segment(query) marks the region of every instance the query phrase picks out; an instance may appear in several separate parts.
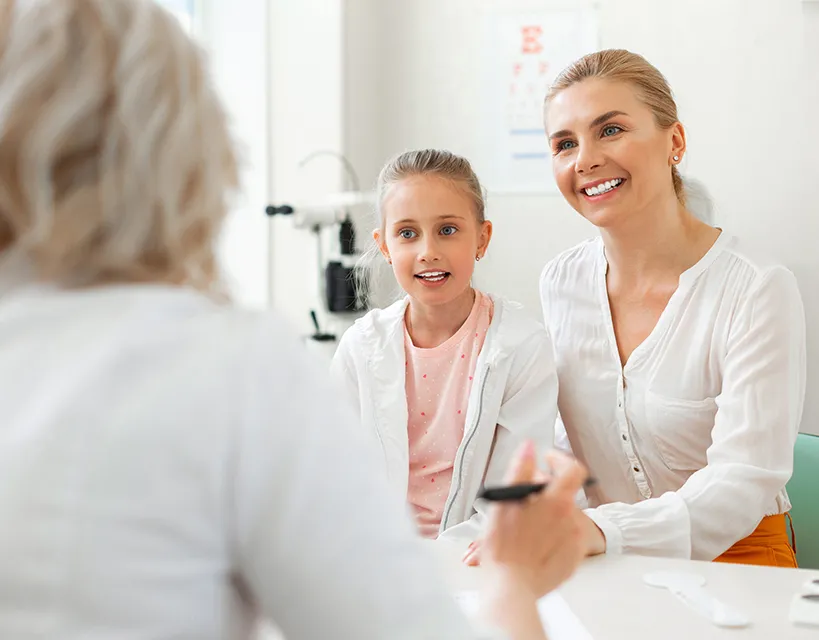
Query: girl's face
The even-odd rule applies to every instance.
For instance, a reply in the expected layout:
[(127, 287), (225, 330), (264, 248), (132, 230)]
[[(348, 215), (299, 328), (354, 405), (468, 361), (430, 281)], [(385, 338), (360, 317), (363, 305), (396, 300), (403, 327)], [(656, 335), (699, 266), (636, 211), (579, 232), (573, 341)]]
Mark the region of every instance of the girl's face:
[(390, 186), (382, 203), (383, 229), (374, 232), (374, 237), (383, 254), (391, 263), (396, 279), (404, 291), (415, 300), (425, 305), (435, 306), (449, 304), (470, 288), (476, 257), (484, 255), (490, 239), (492, 230), (491, 222), (478, 222), (473, 202), (463, 188), (453, 181), (437, 176), (418, 175), (406, 178)]
[(549, 103), (546, 114), (547, 130), (553, 158), (553, 172), (562, 195), (573, 208), (596, 226), (604, 228), (617, 223), (628, 217), (655, 210), (670, 197), (675, 197), (671, 171), (675, 156), (681, 159), (685, 149), (685, 132), (679, 122), (667, 130), (659, 127), (653, 113), (630, 84), (598, 79), (587, 79), (573, 85), (557, 94)]

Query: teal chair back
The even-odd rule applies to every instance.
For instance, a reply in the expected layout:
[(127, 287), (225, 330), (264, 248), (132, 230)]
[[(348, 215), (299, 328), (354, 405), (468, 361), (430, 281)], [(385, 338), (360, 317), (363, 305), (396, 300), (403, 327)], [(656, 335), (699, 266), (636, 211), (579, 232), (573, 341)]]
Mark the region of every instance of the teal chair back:
[(793, 476), (787, 486), (787, 491), (792, 503), (792, 515), (796, 541), (797, 561), (800, 568), (819, 569), (819, 436), (799, 434), (795, 447)]

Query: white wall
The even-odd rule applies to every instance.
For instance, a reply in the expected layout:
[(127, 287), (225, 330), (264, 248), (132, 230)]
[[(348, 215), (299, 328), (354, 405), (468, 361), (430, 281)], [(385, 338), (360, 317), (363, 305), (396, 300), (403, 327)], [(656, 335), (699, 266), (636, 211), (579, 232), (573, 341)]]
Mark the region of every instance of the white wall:
[[(813, 193), (819, 170), (819, 6), (794, 0), (621, 0), (600, 3), (601, 47), (625, 47), (643, 54), (666, 74), (674, 88), (689, 136), (689, 152), (682, 171), (705, 181), (715, 200), (717, 223), (789, 265), (799, 279), (809, 321), (809, 385), (803, 429), (819, 433), (819, 237), (819, 202)], [(482, 96), (481, 39), (485, 12), (497, 0), (348, 0), (347, 32), (357, 36), (347, 42), (345, 142), (348, 150), (372, 183), (378, 167), (389, 156), (407, 148), (425, 146), (445, 147), (474, 159), (484, 153), (479, 104)], [(549, 258), (595, 231), (558, 197), (489, 195), (489, 213), (497, 229), (489, 257), (476, 274), (480, 286), (517, 299), (537, 313), (537, 277), (542, 266)], [(509, 0), (504, 6), (565, 7), (567, 2)]]
[(209, 54), (214, 79), (229, 112), (233, 133), (241, 145), (242, 161), (242, 196), (227, 219), (220, 245), (219, 255), (234, 298), (240, 304), (255, 308), (265, 308), (269, 302), (268, 259), (269, 254), (268, 227), (263, 212), (268, 200), (269, 133), (268, 120), (268, 2), (264, 0), (199, 0), (196, 7), (200, 12), (197, 28), (198, 34)]
[[(272, 201), (278, 203), (302, 201), (338, 191), (344, 186), (340, 164), (331, 157), (319, 157), (302, 168), (298, 164), (309, 155), (320, 150), (342, 151), (343, 125), (343, 0), (275, 0), (271, 2), (270, 31), (271, 43), (270, 60), (272, 142)], [(309, 309), (320, 309), (320, 291), (315, 239), (311, 231), (294, 229), (291, 219), (277, 216), (272, 222), (270, 257), (271, 271), (271, 302), (304, 334), (312, 333)], [(327, 325), (325, 316), (319, 312), (323, 324)]]

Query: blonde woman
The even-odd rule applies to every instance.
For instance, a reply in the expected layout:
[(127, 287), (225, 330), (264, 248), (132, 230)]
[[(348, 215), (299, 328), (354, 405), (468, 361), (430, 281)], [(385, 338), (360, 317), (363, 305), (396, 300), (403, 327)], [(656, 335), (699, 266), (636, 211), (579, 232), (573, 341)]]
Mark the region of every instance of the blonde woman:
[[(801, 298), (792, 272), (747, 250), (739, 238), (709, 224), (710, 214), (701, 186), (691, 192), (677, 170), (686, 153), (686, 137), (670, 87), (660, 72), (641, 56), (623, 50), (605, 50), (582, 57), (559, 75), (546, 98), (545, 117), (557, 183), (567, 203), (599, 229), (600, 235), (563, 253), (546, 266), (541, 276), (541, 297), (546, 325), (554, 341), (559, 383), (557, 442), (572, 451), (598, 481), (587, 493), (589, 505), (582, 522), (589, 554), (628, 553), (786, 567), (797, 566), (786, 523), (790, 506), (785, 486), (792, 473), (794, 443), (801, 419), (805, 390), (805, 320)], [(475, 544), (464, 561), (477, 565), (482, 550)]]
[(559, 410), (571, 447), (599, 481), (591, 492), (586, 529), (595, 550), (792, 567), (796, 563), (787, 533), (786, 516), (791, 505), (784, 488), (792, 473), (794, 443), (800, 422), (805, 391), (805, 316), (796, 280), (789, 270), (748, 250), (740, 239), (694, 216), (678, 167), (687, 154), (686, 137), (670, 88), (661, 73), (641, 56), (622, 50), (606, 50), (583, 57), (561, 73), (546, 98), (545, 118), (557, 184), (569, 205), (598, 228), (601, 235), (564, 253), (547, 265), (540, 280), (545, 321), (554, 339), (560, 385)]
[[(333, 395), (319, 367), (313, 367), (275, 317), (232, 309), (219, 287), (213, 247), (236, 182), (236, 163), (224, 115), (198, 52), (172, 17), (149, 0), (10, 0), (0, 5), (0, 405), (0, 638), (132, 638), (220, 640), (247, 638), (258, 615), (275, 621), (288, 638), (412, 639), (478, 637), (438, 582), (405, 513), (393, 499), (373, 453)], [(583, 552), (572, 497), (584, 475), (578, 464), (558, 458), (559, 475), (549, 490), (525, 506), (499, 509), (490, 514), (488, 546), (496, 571), (486, 591), (485, 622), (516, 639), (543, 637), (535, 600), (570, 574)], [(506, 481), (531, 482), (537, 469), (531, 445), (516, 456)]]

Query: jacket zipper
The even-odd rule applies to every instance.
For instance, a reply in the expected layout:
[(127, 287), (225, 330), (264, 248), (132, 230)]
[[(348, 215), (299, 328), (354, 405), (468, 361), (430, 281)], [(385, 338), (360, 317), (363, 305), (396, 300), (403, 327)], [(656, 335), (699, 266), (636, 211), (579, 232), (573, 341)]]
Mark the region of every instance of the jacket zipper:
[(463, 470), (465, 453), (478, 430), (482, 414), (484, 395), (486, 385), (489, 375), (490, 367), (487, 363), (484, 373), (479, 395), (479, 399), (477, 415), (472, 427), (460, 451), (459, 457), (456, 461), (457, 471), (457, 485), (445, 510), (441, 530), (445, 530), (449, 519), (450, 513), (463, 481)]

